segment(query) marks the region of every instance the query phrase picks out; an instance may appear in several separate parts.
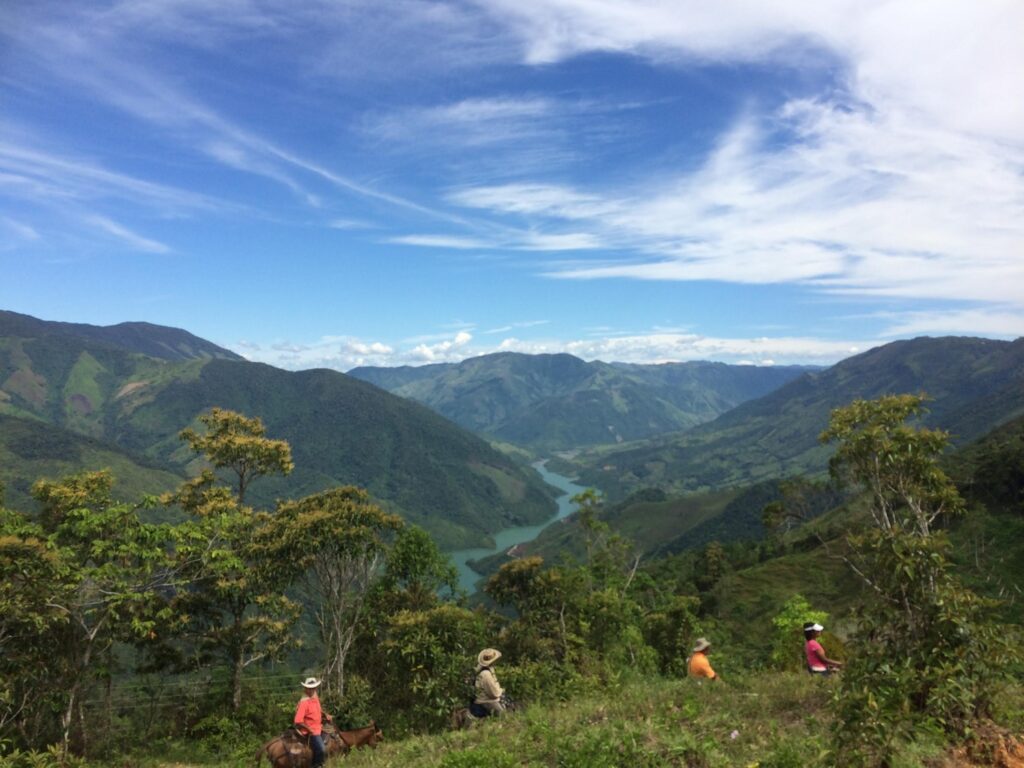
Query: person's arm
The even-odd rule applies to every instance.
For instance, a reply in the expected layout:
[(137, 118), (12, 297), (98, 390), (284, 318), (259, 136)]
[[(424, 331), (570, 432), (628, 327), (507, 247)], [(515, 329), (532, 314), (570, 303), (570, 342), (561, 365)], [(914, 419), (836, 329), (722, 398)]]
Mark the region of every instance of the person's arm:
[(840, 668), (842, 667), (842, 663), (838, 661), (830, 659), (825, 655), (823, 647), (819, 644), (812, 649), (816, 657), (827, 667), (833, 667)]

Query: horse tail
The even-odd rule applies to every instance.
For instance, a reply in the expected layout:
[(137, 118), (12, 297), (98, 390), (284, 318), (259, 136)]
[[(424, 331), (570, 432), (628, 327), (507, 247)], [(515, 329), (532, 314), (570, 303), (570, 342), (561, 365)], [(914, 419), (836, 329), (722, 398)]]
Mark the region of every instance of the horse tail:
[(255, 760), (254, 764), (256, 768), (259, 768), (263, 758), (265, 755), (269, 761), (270, 759), (269, 752), (268, 752), (270, 745), (277, 739), (273, 739), (266, 743), (256, 751), (254, 758)]

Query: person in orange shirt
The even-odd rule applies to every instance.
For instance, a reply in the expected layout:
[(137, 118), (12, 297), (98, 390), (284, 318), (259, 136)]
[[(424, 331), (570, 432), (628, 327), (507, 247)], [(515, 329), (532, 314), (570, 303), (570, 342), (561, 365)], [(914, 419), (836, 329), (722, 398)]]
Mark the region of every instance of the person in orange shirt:
[(322, 683), (314, 677), (309, 677), (301, 683), (304, 693), (298, 704), (294, 720), (299, 729), (310, 734), (309, 745), (313, 752), (312, 768), (317, 768), (325, 763), (325, 750), (322, 738), (322, 711), (316, 688)]
[(710, 664), (707, 655), (710, 651), (711, 645), (709, 641), (704, 638), (699, 638), (696, 643), (688, 663), (688, 675), (699, 680), (705, 678), (718, 681), (719, 677)]

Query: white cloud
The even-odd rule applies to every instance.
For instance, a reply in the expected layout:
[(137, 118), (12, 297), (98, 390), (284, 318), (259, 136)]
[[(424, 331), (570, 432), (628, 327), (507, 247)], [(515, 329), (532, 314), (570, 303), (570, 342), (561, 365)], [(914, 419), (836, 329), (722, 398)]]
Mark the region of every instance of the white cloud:
[(553, 267), (552, 273), (567, 278), (620, 278), (768, 283), (800, 282), (833, 291), (876, 296), (997, 302), (1024, 307), (1024, 100), (1017, 97), (1024, 85), (1024, 47), (1015, 42), (1024, 26), (1024, 5), (1010, 1), (978, 3), (949, 0), (926, 5), (910, 0), (840, 0), (813, 4), (644, 0), (622, 5), (595, 0), (495, 0), (486, 6), (518, 34), (527, 63), (552, 63), (592, 51), (628, 52), (671, 67), (706, 61), (804, 66), (809, 55), (836, 65), (840, 87), (815, 99), (793, 99), (772, 115), (745, 115), (696, 172), (673, 175), (671, 169), (616, 194), (542, 182), (464, 187), (449, 195), (456, 204), (547, 222), (568, 222), (608, 247), (618, 247), (626, 256), (620, 262)]
[(472, 335), (466, 331), (459, 331), (453, 339), (444, 341), (434, 344), (420, 344), (413, 348), (408, 354), (410, 360), (423, 363), (446, 362), (453, 362), (464, 359), (467, 355), (462, 352), (472, 340)]
[[(497, 342), (479, 343), (469, 331), (461, 330), (453, 335), (425, 334), (422, 338), (430, 341), (408, 340), (399, 345), (363, 341), (349, 337), (326, 337), (312, 344), (281, 343), (265, 346), (244, 342), (235, 343), (234, 349), (248, 359), (267, 363), (291, 370), (324, 367), (345, 371), (360, 366), (392, 366), (459, 362), (465, 359), (495, 352), (517, 352), (527, 354), (568, 353), (589, 361), (648, 363), (709, 360), (738, 364), (830, 364), (874, 346), (870, 341), (817, 339), (810, 337), (717, 338), (688, 333), (664, 332), (606, 334), (580, 339), (525, 339), (506, 337)], [(529, 321), (512, 324), (520, 329), (540, 325), (547, 321)], [(511, 328), (499, 328), (481, 332), (490, 336), (506, 332)]]
[(1024, 311), (1011, 307), (1003, 308), (989, 308), (919, 312), (908, 312), (891, 318), (891, 324), (880, 334), (885, 337), (904, 337), (920, 335), (964, 334), (992, 337), (1014, 338), (1024, 336)]
[(0, 225), (17, 238), (24, 241), (34, 241), (40, 238), (38, 231), (34, 227), (7, 217), (0, 217)]
[(126, 227), (106, 217), (95, 215), (91, 215), (84, 218), (86, 223), (114, 237), (133, 249), (151, 253), (169, 253), (172, 249), (164, 244), (137, 234)]
[(385, 242), (400, 244), (436, 248), (459, 249), (484, 249), (494, 247), (482, 239), (468, 237), (439, 235), (424, 235), (412, 235), (389, 238)]
[(366, 341), (346, 336), (325, 336), (317, 341), (307, 344), (284, 341), (265, 345), (241, 340), (232, 346), (234, 351), (251, 361), (265, 363), (291, 370), (304, 370), (318, 368), (325, 368), (344, 371), (355, 367), (367, 365), (389, 365), (395, 353), (392, 347), (381, 342)]

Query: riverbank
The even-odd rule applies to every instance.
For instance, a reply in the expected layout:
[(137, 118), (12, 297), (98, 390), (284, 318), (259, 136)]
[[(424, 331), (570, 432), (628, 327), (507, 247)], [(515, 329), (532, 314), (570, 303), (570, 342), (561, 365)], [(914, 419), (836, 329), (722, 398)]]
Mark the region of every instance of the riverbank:
[(517, 545), (534, 540), (547, 526), (565, 518), (575, 511), (575, 507), (571, 502), (571, 498), (586, 489), (573, 482), (570, 478), (547, 469), (547, 460), (535, 462), (531, 465), (541, 476), (544, 481), (564, 492), (556, 500), (558, 507), (556, 514), (544, 522), (536, 525), (508, 528), (494, 534), (495, 546), (489, 548), (485, 547), (468, 548), (447, 553), (458, 569), (460, 586), (470, 594), (474, 593), (481, 576), (469, 566), (471, 562), (508, 550)]

